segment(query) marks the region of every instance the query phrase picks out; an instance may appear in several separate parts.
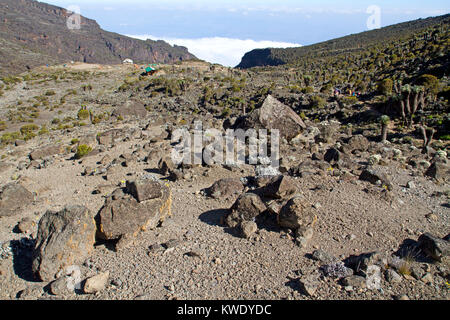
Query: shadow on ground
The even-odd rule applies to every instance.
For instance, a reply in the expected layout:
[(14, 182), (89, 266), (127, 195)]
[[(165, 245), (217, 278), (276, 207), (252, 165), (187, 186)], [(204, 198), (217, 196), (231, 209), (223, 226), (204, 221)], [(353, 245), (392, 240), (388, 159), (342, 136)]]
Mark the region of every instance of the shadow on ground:
[(27, 281), (32, 282), (39, 282), (34, 276), (32, 270), (32, 266), (33, 250), (35, 242), (33, 239), (25, 238), (19, 240), (15, 240), (11, 241), (11, 247), (13, 254), (13, 268), (16, 275), (20, 278)]

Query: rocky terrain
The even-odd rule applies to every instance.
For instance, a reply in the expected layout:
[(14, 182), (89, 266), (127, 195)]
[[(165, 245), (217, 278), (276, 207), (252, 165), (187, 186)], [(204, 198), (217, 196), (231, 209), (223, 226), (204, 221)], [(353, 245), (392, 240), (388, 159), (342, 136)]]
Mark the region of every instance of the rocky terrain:
[[(239, 70), (197, 61), (158, 65), (156, 75), (146, 76), (133, 66), (77, 63), (34, 68), (26, 72), (2, 79), (0, 99), (0, 298), (5, 299), (214, 299), (359, 300), (374, 299), (447, 300), (449, 296), (449, 216), (450, 200), (448, 150), (448, 81), (442, 56), (422, 64), (423, 54), (417, 61), (418, 71), (408, 62), (404, 76), (388, 63), (378, 65), (378, 73), (367, 73), (365, 90), (359, 95), (347, 94), (346, 89), (357, 91), (356, 78), (368, 70), (355, 68), (355, 77), (329, 79), (330, 73), (304, 75), (299, 65)], [(204, 129), (263, 128), (280, 130), (280, 166), (216, 164), (176, 165), (170, 155), (178, 141), (172, 138), (177, 129), (193, 129), (196, 121), (201, 121)], [(415, 35), (419, 46), (425, 43), (422, 31)], [(334, 65), (332, 72), (344, 74), (342, 65)], [(435, 41), (448, 42), (448, 32)], [(375, 53), (363, 63), (377, 58)]]
[(142, 41), (102, 30), (96, 21), (80, 16), (80, 29), (68, 29), (67, 22), (73, 13), (69, 12), (65, 9), (33, 0), (2, 0), (0, 5), (0, 74), (3, 76), (25, 71), (34, 67), (47, 64), (51, 65), (65, 63), (72, 60), (78, 62), (110, 64), (118, 64), (128, 57), (138, 63), (170, 63), (184, 60), (195, 59), (194, 55), (190, 54), (186, 48), (178, 46), (172, 46), (163, 41)]

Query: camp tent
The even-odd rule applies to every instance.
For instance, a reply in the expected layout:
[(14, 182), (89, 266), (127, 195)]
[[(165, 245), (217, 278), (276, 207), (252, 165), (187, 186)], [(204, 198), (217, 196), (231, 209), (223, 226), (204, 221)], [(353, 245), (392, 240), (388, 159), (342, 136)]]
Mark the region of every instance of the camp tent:
[(129, 59), (125, 59), (123, 62), (123, 64), (134, 64), (133, 60)]

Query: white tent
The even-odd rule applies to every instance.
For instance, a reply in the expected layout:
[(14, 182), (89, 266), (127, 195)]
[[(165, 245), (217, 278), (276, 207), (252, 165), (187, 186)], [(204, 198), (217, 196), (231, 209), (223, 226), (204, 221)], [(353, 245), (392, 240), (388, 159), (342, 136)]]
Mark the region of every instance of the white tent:
[(133, 60), (129, 59), (125, 59), (123, 62), (123, 64), (134, 64)]

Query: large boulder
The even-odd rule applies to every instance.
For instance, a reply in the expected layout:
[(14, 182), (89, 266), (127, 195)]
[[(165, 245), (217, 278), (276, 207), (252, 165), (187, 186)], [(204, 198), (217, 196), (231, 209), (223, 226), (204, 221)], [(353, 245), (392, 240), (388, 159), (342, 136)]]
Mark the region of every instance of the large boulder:
[(288, 201), (284, 207), (282, 208), (278, 217), (278, 222), (281, 227), (295, 230), (300, 229), (304, 230), (309, 229), (313, 227), (317, 221), (317, 216), (314, 211), (313, 207), (301, 196), (296, 196)]
[(169, 187), (159, 182), (148, 179), (146, 182), (144, 179), (137, 182), (128, 182), (128, 189), (129, 193), (123, 192), (120, 188), (113, 192), (111, 196), (106, 199), (104, 205), (96, 216), (98, 228), (97, 236), (101, 239), (106, 240), (120, 240), (123, 238), (131, 239), (135, 237), (142, 231), (156, 228), (166, 217), (171, 215), (171, 210), (172, 196)]
[(68, 267), (82, 263), (91, 253), (94, 248), (96, 227), (94, 217), (86, 207), (80, 206), (67, 206), (61, 211), (56, 213), (49, 211), (44, 214), (39, 223), (36, 243), (33, 254), (32, 269), (35, 275), (40, 279), (44, 281), (52, 281), (58, 273)]
[(47, 146), (44, 146), (32, 151), (29, 156), (31, 160), (39, 160), (46, 157), (59, 154), (63, 154), (65, 151), (65, 149), (63, 145), (51, 145)]
[(9, 183), (3, 187), (0, 191), (0, 217), (7, 216), (12, 216), (19, 213), (22, 209), (33, 201), (34, 201), (34, 195), (19, 183)]
[(242, 122), (237, 124), (237, 127), (245, 129), (251, 128), (256, 130), (261, 129), (278, 129), (280, 132), (280, 136), (290, 140), (302, 133), (306, 126), (302, 119), (289, 107), (285, 105), (270, 95), (269, 95), (264, 102), (261, 108), (255, 110), (242, 120)]
[(132, 100), (128, 101), (123, 105), (117, 108), (113, 111), (112, 116), (117, 117), (128, 118), (132, 117), (136, 118), (143, 119), (147, 116), (147, 111), (145, 107), (141, 102), (135, 100)]
[(263, 212), (267, 209), (265, 205), (261, 199), (257, 194), (251, 193), (245, 193), (240, 196), (236, 201), (231, 208), (230, 214), (226, 217), (225, 221), (226, 225), (232, 228), (238, 226), (241, 222), (246, 221), (252, 221)]

